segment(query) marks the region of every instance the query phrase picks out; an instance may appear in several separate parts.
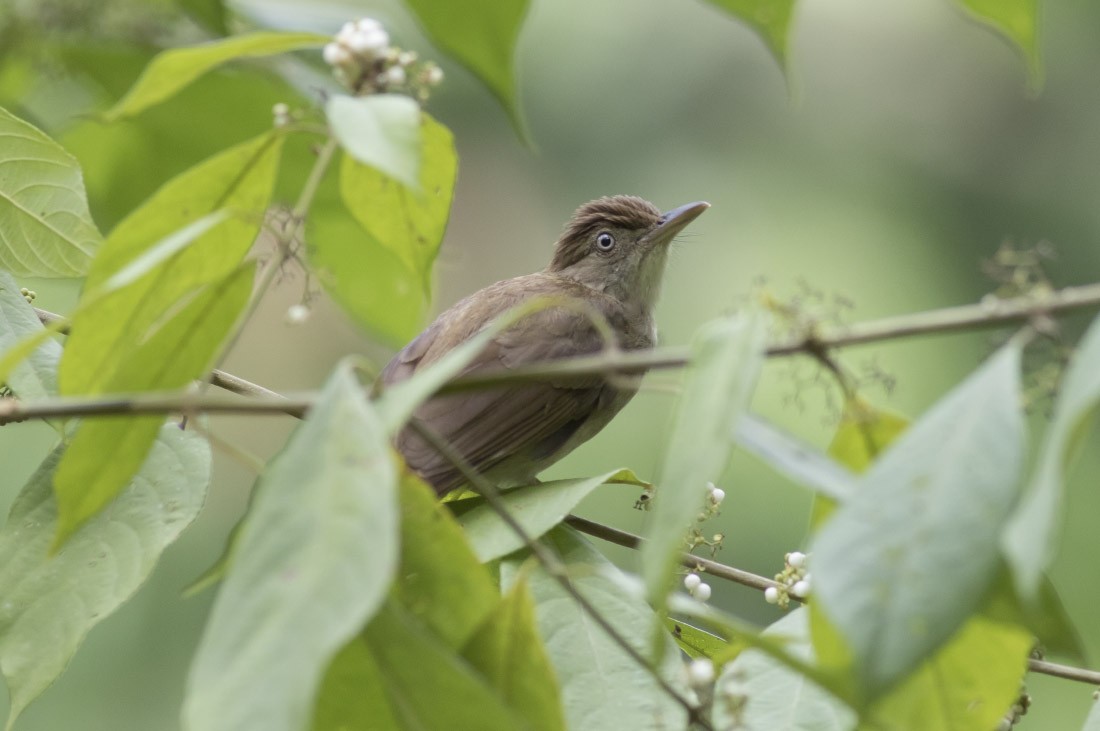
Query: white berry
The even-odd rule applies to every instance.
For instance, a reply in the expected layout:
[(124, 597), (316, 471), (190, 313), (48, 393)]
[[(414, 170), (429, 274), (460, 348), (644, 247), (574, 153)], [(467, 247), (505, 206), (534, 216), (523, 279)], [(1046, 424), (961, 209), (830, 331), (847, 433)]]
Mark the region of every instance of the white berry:
[(693, 593), (694, 596), (701, 601), (707, 601), (711, 595), (711, 588), (709, 584), (701, 583), (696, 588)]
[(365, 31), (361, 30), (355, 33), (348, 41), (348, 45), (352, 51), (363, 56), (372, 56), (379, 55), (385, 51), (389, 45), (389, 35), (379, 28)]
[(798, 598), (806, 598), (810, 593), (811, 586), (809, 579), (801, 579), (792, 586), (790, 590), (791, 594)]
[(698, 658), (691, 661), (688, 667), (688, 674), (691, 685), (695, 687), (701, 687), (706, 686), (713, 682), (715, 676), (715, 672), (713, 662), (707, 658)]
[(325, 62), (331, 66), (341, 66), (346, 65), (351, 59), (351, 55), (343, 45), (333, 42), (327, 44), (323, 50), (323, 57)]
[(686, 589), (690, 592), (694, 592), (699, 587), (702, 582), (700, 576), (695, 573), (690, 573), (684, 577), (683, 583)]
[(719, 488), (716, 488), (711, 491), (709, 496), (711, 503), (716, 506), (721, 504), (725, 497), (725, 491)]
[(806, 557), (803, 553), (796, 551), (787, 555), (787, 564), (794, 568), (801, 568), (805, 565)]
[(361, 32), (365, 32), (378, 30), (382, 30), (382, 26), (380, 22), (374, 19), (365, 17), (360, 19), (354, 24), (354, 28)]
[(385, 81), (391, 85), (399, 86), (405, 83), (406, 79), (406, 71), (400, 66), (393, 66), (386, 70), (385, 75)]
[(428, 67), (425, 73), (425, 80), (428, 85), (435, 86), (442, 82), (443, 78), (443, 72), (440, 67), (433, 65)]
[(770, 586), (765, 590), (764, 595), (765, 601), (770, 604), (777, 604), (779, 600), (779, 592), (776, 586)]

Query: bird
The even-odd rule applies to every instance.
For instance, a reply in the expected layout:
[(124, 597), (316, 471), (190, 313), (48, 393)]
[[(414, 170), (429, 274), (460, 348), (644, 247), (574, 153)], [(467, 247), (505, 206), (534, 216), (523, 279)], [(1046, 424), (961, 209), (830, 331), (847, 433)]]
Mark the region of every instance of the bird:
[[(616, 194), (587, 202), (576, 210), (555, 243), (550, 264), (542, 271), (497, 282), (468, 296), (439, 315), (424, 331), (395, 355), (380, 374), (377, 386), (383, 389), (406, 380), (479, 333), (509, 310), (539, 298), (548, 302), (496, 334), (461, 373), (473, 375), (548, 361), (597, 354), (609, 346), (591, 314), (596, 312), (614, 333), (614, 347), (628, 351), (655, 347), (658, 338), (653, 313), (673, 238), (710, 206), (698, 201), (664, 212), (640, 197)], [(580, 378), (515, 382), (480, 390), (437, 395), (418, 407), (411, 418), (446, 442), (481, 475), (500, 488), (536, 483), (540, 472), (598, 433), (634, 397), (638, 384), (600, 373)], [(425, 429), (406, 423), (393, 442), (409, 467), (442, 497), (467, 483), (460, 468), (424, 436)]]

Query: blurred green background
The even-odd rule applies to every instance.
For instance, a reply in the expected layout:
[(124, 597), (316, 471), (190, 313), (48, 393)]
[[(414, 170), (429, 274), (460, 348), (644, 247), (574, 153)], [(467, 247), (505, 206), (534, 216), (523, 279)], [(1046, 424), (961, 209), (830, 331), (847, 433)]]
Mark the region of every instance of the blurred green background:
[[(1044, 87), (1029, 95), (1024, 63), (1009, 45), (943, 0), (802, 0), (795, 16), (788, 78), (749, 29), (702, 0), (563, 0), (534, 2), (519, 42), (520, 97), (538, 150), (523, 146), (490, 96), (471, 76), (430, 47), (400, 3), (246, 0), (232, 6), (261, 25), (332, 32), (345, 20), (367, 14), (383, 21), (398, 44), (441, 62), (447, 77), (429, 109), (454, 131), (461, 161), (452, 220), (437, 266), (436, 312), (484, 284), (544, 267), (559, 229), (578, 204), (601, 195), (633, 192), (666, 208), (702, 198), (714, 205), (673, 253), (658, 314), (665, 343), (685, 344), (698, 325), (744, 302), (761, 279), (780, 298), (821, 291), (826, 310), (840, 296), (855, 303), (844, 315), (851, 321), (974, 301), (995, 287), (979, 267), (1006, 239), (1024, 248), (1049, 240), (1059, 253), (1048, 269), (1061, 286), (1100, 280), (1100, 83), (1100, 4), (1050, 2), (1043, 10)], [(38, 124), (64, 143), (84, 164), (93, 212), (104, 231), (166, 179), (199, 159), (270, 126), (272, 103), (297, 99), (283, 80), (259, 67), (225, 69), (134, 121), (106, 127), (87, 117), (121, 95), (157, 47), (199, 38), (169, 1), (7, 0), (0, 10), (0, 104)], [(207, 508), (133, 600), (93, 631), (67, 673), (24, 715), (19, 729), (175, 730), (185, 675), (213, 594), (182, 600), (179, 591), (216, 559), (247, 498), (253, 476), (241, 463), (219, 453)], [(342, 355), (366, 352), (383, 361), (392, 349), (371, 340), (322, 297), (306, 325), (288, 327), (283, 315), (310, 284), (292, 272), (279, 282), (225, 364), (228, 370), (281, 391), (315, 388)], [(739, 454), (720, 483), (729, 495), (712, 530), (727, 535), (720, 560), (768, 576), (781, 569), (783, 553), (804, 545), (810, 496)], [(873, 382), (866, 392), (879, 405), (916, 416), (973, 368), (997, 341), (994, 335), (948, 335), (845, 351), (841, 360), (858, 373), (877, 368), (897, 380), (892, 394)], [(1100, 660), (1095, 517), (1100, 514), (1098, 439), (1092, 435), (1073, 479), (1067, 539), (1055, 577), (1095, 663)], [(549, 477), (591, 474), (621, 465), (652, 477), (660, 459), (676, 375), (653, 374), (647, 389), (598, 437), (551, 470)], [(757, 397), (758, 410), (813, 443), (824, 446), (836, 421), (835, 395), (816, 381), (809, 362), (771, 362)], [(5, 509), (54, 439), (49, 427), (27, 423), (0, 430), (0, 508)], [(1078, 728), (1092, 695), (1087, 686), (1030, 676), (1034, 705), (1020, 729)], [(291, 420), (220, 418), (211, 423), (216, 434), (263, 458), (273, 454), (293, 426)], [(644, 529), (645, 515), (632, 509), (637, 491), (611, 486), (583, 504), (582, 514), (635, 531)], [(762, 624), (779, 616), (757, 593), (713, 581), (716, 602)], [(30, 282), (44, 308), (66, 312), (77, 295), (71, 283)], [(638, 567), (631, 553), (609, 546), (608, 553), (629, 570)], [(287, 191), (302, 177), (292, 165), (287, 176)], [(1037, 433), (1046, 423), (1039, 412), (1031, 420)], [(1072, 336), (1086, 320), (1067, 321)]]

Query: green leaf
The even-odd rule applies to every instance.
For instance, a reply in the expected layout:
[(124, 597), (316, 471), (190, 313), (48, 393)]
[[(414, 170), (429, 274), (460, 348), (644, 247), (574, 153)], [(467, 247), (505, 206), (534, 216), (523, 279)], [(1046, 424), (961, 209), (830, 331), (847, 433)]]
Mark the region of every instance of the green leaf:
[(750, 26), (764, 41), (782, 67), (786, 68), (789, 30), (796, 0), (708, 0), (714, 5), (730, 13)]
[[(747, 701), (741, 709), (732, 708), (719, 697), (714, 706), (714, 723), (717, 728), (733, 728), (738, 720), (743, 728), (779, 731), (849, 731), (855, 727), (856, 715), (853, 710), (805, 676), (758, 649), (747, 649), (724, 669), (717, 682), (717, 689), (734, 688), (737, 694), (745, 696)], [(800, 606), (764, 630), (763, 637), (783, 637), (785, 651), (809, 664), (815, 661), (809, 633), (808, 611)]]
[(836, 462), (765, 420), (750, 414), (743, 414), (736, 426), (734, 437), (737, 444), (766, 463), (778, 472), (832, 500), (843, 500), (849, 497), (854, 489), (854, 475)]
[(7, 383), (14, 392), (24, 400), (43, 398), (57, 394), (57, 365), (61, 355), (61, 345), (50, 337), (54, 333), (42, 325), (34, 309), (22, 295), (16, 281), (6, 272), (0, 269), (0, 383)]
[[(539, 630), (560, 681), (567, 726), (572, 731), (605, 731), (609, 729), (655, 728), (672, 729), (686, 728), (686, 715), (683, 708), (658, 687), (650, 672), (628, 656), (540, 566), (524, 573), (523, 565), (530, 557), (519, 553), (501, 562), (502, 585), (509, 588), (525, 573), (535, 602)], [(567, 568), (572, 583), (636, 650), (647, 656), (650, 648), (649, 638), (657, 617), (641, 597), (625, 593), (611, 576), (619, 571), (580, 535), (562, 525), (543, 538), (543, 545), (557, 554)], [(684, 695), (681, 666), (672, 641), (666, 633), (664, 657), (659, 672)]]
[(398, 573), (400, 579), (394, 588), (394, 594), (415, 619), (436, 634), (444, 644), (456, 650), (464, 645), (498, 603), (499, 594), (486, 569), (479, 562), (460, 527), (446, 508), (439, 504), (433, 491), (414, 474), (406, 471), (402, 476), (401, 492), (401, 565)]
[[(106, 384), (106, 390), (120, 392), (182, 387), (210, 367), (248, 301), (252, 290), (254, 267), (248, 263), (226, 279), (203, 289), (181, 310), (152, 333)], [(144, 460), (164, 419), (160, 415), (131, 418), (107, 417), (85, 419), (78, 428), (61, 460), (54, 477), (59, 514), (55, 547), (60, 546), (87, 520), (96, 514), (122, 490)]]
[(1026, 602), (1036, 600), (1044, 573), (1050, 566), (1059, 548), (1063, 516), (1065, 472), (1079, 452), (1084, 437), (1100, 410), (1100, 316), (1097, 316), (1085, 333), (1067, 370), (1055, 405), (1053, 418), (1044, 438), (1030, 482), (1001, 539), (1004, 554), (1012, 569), (1018, 590)]
[(717, 479), (729, 460), (734, 429), (747, 405), (763, 362), (767, 320), (761, 313), (713, 321), (699, 330), (692, 345), (691, 364), (688, 369), (657, 486), (648, 538), (641, 550), (644, 577), (650, 601), (661, 611), (692, 521), (704, 504), (708, 481)]
[[(282, 146), (281, 135), (264, 135), (224, 151), (173, 178), (113, 230), (94, 261), (85, 286), (86, 294), (74, 316), (59, 373), (61, 393), (74, 395), (102, 393), (114, 374), (132, 360), (134, 351), (149, 337), (149, 331), (202, 285), (223, 279), (234, 271), (251, 248), (272, 193)], [(150, 249), (210, 213), (227, 207), (237, 213), (192, 241), (175, 255), (161, 262), (135, 282), (104, 296), (96, 294), (114, 276), (141, 259)], [(122, 390), (133, 391), (138, 387), (121, 384)], [(149, 388), (166, 388), (166, 384), (152, 384)]]
[(206, 73), (227, 62), (243, 58), (258, 58), (300, 49), (320, 47), (330, 40), (327, 36), (308, 33), (256, 32), (191, 46), (163, 51), (152, 60), (132, 87), (114, 106), (103, 115), (106, 121), (113, 121), (134, 115), (171, 97)]
[[(521, 487), (503, 492), (502, 499), (510, 514), (532, 538), (540, 537), (562, 521), (569, 512), (597, 487), (606, 483), (625, 483), (645, 486), (633, 473), (623, 468), (589, 478), (559, 480)], [(504, 556), (524, 546), (524, 542), (487, 503), (479, 501), (478, 505), (461, 514), (458, 518), (480, 561), (485, 562)]]
[(0, 107), (0, 136), (3, 152), (0, 170), (0, 267), (18, 276), (57, 277), (76, 277), (86, 273), (91, 259), (101, 243), (101, 236), (89, 212), (81, 170), (77, 160), (43, 132)]
[(419, 105), (410, 97), (398, 94), (377, 94), (364, 97), (352, 97), (344, 95), (333, 95), (327, 101), (325, 111), (333, 133), (346, 152), (353, 158), (406, 187), (420, 194), (422, 141), (421, 114)]
[(520, 578), (503, 598), (497, 607), (467, 643), (462, 653), (465, 659), (484, 676), (509, 707), (524, 720), (532, 731), (564, 731), (566, 727), (562, 711), (558, 682), (536, 627), (534, 602), (525, 582)]
[(1040, 85), (1043, 73), (1040, 55), (1038, 34), (1039, 18), (1039, 0), (959, 0), (961, 6), (975, 18), (1000, 33), (1022, 53), (1028, 66), (1030, 81), (1035, 88)]
[(389, 602), (375, 618), (363, 635), (382, 672), (381, 679), (392, 713), (399, 721), (398, 728), (413, 731), (436, 729), (450, 731), (525, 731), (528, 727), (506, 705), (502, 697), (459, 656), (394, 602)]
[(345, 205), (361, 226), (381, 244), (395, 253), (414, 274), (422, 280), (425, 296), (430, 294), (431, 270), (448, 222), (457, 169), (457, 157), (450, 131), (426, 114), (421, 114), (419, 187), (414, 190), (374, 168), (360, 163), (348, 155), (343, 158), (340, 171), (341, 194)]
[(477, 0), (473, 2), (455, 3), (448, 0), (406, 0), (406, 4), (416, 15), (427, 34), (436, 45), (451, 55), (479, 78), (490, 90), (510, 115), (516, 129), (524, 136), (524, 127), (517, 97), (514, 59), (517, 40), (529, 4), (528, 0)]
[(973, 617), (933, 656), (868, 711), (871, 727), (889, 729), (920, 729), (924, 731), (956, 731), (960, 729), (994, 729), (1019, 694), (1033, 640), (1029, 632), (1017, 625), (1000, 623), (979, 615)]
[[(438, 503), (434, 491), (412, 472), (404, 472), (398, 494), (401, 512), (400, 563), (390, 605), (407, 631), (415, 634), (425, 654), (417, 657), (407, 653), (401, 660), (403, 673), (399, 675), (380, 668), (382, 653), (375, 654), (368, 641), (400, 643), (398, 636), (385, 639), (385, 631), (372, 626), (343, 647), (328, 668), (314, 709), (314, 731), (369, 728), (375, 731), (421, 727), (400, 725), (409, 720), (410, 704), (425, 703), (426, 676), (417, 681), (414, 668), (436, 662), (436, 655), (445, 655), (444, 665), (429, 668), (443, 688), (471, 682), (483, 694), (482, 681), (474, 677), (464, 663), (456, 662), (457, 652), (498, 606), (499, 594), (485, 567), (479, 564), (461, 530), (447, 510)], [(433, 713), (446, 704), (438, 691), (425, 711)]]
[[(847, 400), (839, 423), (827, 451), (829, 455), (856, 473), (863, 473), (886, 447), (893, 443), (909, 425), (909, 420), (891, 412), (878, 409), (857, 396)], [(835, 510), (836, 501), (819, 493), (815, 497), (811, 512), (810, 525), (812, 529), (817, 530)]]
[(270, 731), (302, 729), (308, 721), (323, 672), (334, 655), (382, 605), (398, 561), (396, 470), (384, 428), (349, 369), (341, 366), (329, 380), (316, 406), (260, 480), (250, 513), (242, 525), (231, 568), (221, 588), (191, 670), (183, 712), (185, 728), (205, 731), (261, 729)]
[(145, 464), (117, 499), (111, 511), (97, 516), (57, 554), (49, 557), (48, 550), (57, 528), (57, 506), (51, 489), (53, 472), (62, 454), (60, 448), (49, 455), (19, 494), (0, 533), (0, 663), (11, 697), (9, 728), (18, 714), (62, 672), (90, 629), (128, 599), (149, 575), (163, 550), (193, 521), (203, 503), (210, 476), (210, 451), (204, 439), (168, 424), (162, 428)]
[(404, 344), (419, 331), (427, 305), (421, 280), (398, 257), (359, 225), (341, 201), (336, 176), (328, 176), (321, 184), (306, 223), (306, 238), (310, 268), (327, 291), (352, 319), (375, 335), (394, 345)]
[[(909, 428), (869, 469), (855, 495), (841, 506), (817, 534), (813, 547), (814, 605), (841, 636), (853, 655), (855, 679), (864, 699), (870, 700), (897, 683), (937, 649), (976, 611), (994, 581), (999, 564), (997, 538), (1018, 496), (1023, 454), (1026, 449), (1025, 428), (1019, 405), (1020, 342), (1013, 341)], [(815, 648), (827, 667), (835, 666), (824, 642), (819, 644), (815, 625)]]
[(717, 665), (723, 660), (736, 654), (741, 650), (740, 646), (728, 642), (723, 638), (717, 635), (679, 620), (666, 617), (665, 624), (679, 648), (691, 658), (709, 658)]

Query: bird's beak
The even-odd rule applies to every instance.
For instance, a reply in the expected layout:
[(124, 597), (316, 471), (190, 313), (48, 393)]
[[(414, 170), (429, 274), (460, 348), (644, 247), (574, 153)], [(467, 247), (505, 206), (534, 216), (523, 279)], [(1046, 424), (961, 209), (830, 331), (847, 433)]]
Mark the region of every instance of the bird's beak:
[(665, 212), (659, 220), (657, 226), (646, 236), (652, 244), (667, 244), (688, 225), (711, 206), (706, 202), (700, 201), (687, 204)]

